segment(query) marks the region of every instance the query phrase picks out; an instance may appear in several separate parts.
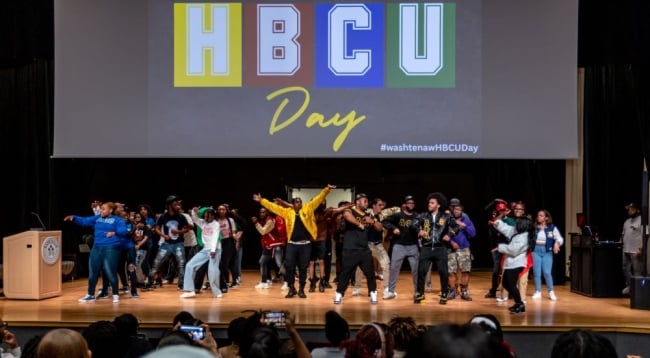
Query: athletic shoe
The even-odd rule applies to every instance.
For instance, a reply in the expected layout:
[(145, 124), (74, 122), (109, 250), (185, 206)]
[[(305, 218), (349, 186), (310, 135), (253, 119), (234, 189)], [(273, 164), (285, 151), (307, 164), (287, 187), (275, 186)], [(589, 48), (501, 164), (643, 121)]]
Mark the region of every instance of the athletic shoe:
[(164, 279), (163, 281), (162, 279), (162, 284), (169, 284), (171, 283), (170, 280), (166, 279)]
[(115, 303), (119, 303), (120, 299), (119, 300), (119, 295), (113, 295), (112, 298), (113, 296), (112, 302)]
[(549, 299), (553, 301), (557, 301), (557, 297), (554, 292), (555, 291), (550, 291), (549, 294)]
[(359, 288), (354, 288), (352, 292), (352, 296), (360, 296), (361, 292), (361, 289)]
[(88, 302), (93, 301), (95, 300), (95, 296), (91, 295), (87, 295), (78, 300), (80, 302)]
[(425, 298), (424, 294), (416, 293), (414, 297), (414, 303), (417, 304), (418, 304), (425, 300)]
[(383, 299), (386, 300), (395, 299), (397, 296), (397, 294), (393, 292), (387, 291), (385, 291), (383, 295)]
[(283, 284), (283, 287), (282, 285), (281, 290), (288, 290), (289, 288), (287, 283), (286, 280)]
[(496, 291), (491, 290), (483, 297), (488, 298), (494, 298), (498, 297), (496, 295)]
[(370, 303), (373, 304), (377, 304), (378, 302), (377, 295), (377, 291), (371, 291), (370, 294)]
[(509, 296), (504, 296), (500, 297), (497, 297), (496, 300), (498, 302), (507, 302), (509, 298), (507, 297)]
[(427, 284), (425, 287), (425, 292), (433, 292), (433, 289), (431, 284)]
[(108, 293), (105, 293), (101, 290), (98, 291), (97, 299), (107, 299), (109, 297)]
[(234, 289), (239, 288), (240, 284), (236, 282), (232, 283), (229, 287), (230, 289)]
[(444, 305), (447, 303), (448, 296), (448, 292), (444, 291), (440, 294), (439, 304)]
[(624, 295), (628, 295), (630, 294), (630, 290), (629, 286), (627, 286), (622, 290), (622, 294)]
[(139, 298), (139, 294), (137, 293), (131, 293), (131, 298)]
[(334, 304), (341, 304), (342, 300), (343, 297), (341, 293), (337, 292), (335, 294), (334, 300)]
[(181, 297), (179, 298), (191, 298), (196, 296), (196, 293), (193, 291), (187, 291), (189, 292), (185, 292), (179, 296)]
[(536, 291), (532, 296), (532, 298), (536, 300), (541, 298), (541, 291)]
[(213, 296), (217, 298), (221, 298), (224, 296), (222, 295), (224, 294), (220, 293), (215, 296)]
[(255, 286), (256, 289), (268, 289), (269, 287), (268, 283), (264, 282), (261, 282), (256, 285)]

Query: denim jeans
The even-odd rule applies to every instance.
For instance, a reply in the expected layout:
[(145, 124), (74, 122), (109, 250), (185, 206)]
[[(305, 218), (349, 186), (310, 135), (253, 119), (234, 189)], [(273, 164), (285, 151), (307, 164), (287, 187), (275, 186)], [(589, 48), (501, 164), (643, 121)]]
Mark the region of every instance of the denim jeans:
[(258, 262), (260, 266), (261, 280), (262, 281), (259, 281), (264, 283), (270, 280), (271, 280), (270, 274), (269, 265), (272, 259), (272, 252), (271, 250), (263, 249), (260, 258)]
[(635, 253), (623, 253), (622, 261), (622, 265), (625, 282), (625, 287), (630, 287), (631, 283), (631, 277), (634, 275), (641, 275), (643, 266), (642, 256), (638, 255)]
[(183, 290), (192, 292), (196, 290), (194, 279), (194, 275), (199, 268), (208, 262), (208, 269), (207, 274), (211, 289), (214, 297), (222, 293), (219, 287), (220, 275), (220, 271), (219, 266), (221, 258), (221, 250), (216, 250), (214, 257), (210, 257), (210, 248), (199, 251), (195, 254), (186, 265), (184, 273), (184, 283)]
[(136, 273), (138, 280), (139, 283), (144, 283), (145, 277), (147, 277), (149, 272), (145, 272), (146, 267), (146, 261), (145, 261), (147, 256), (148, 250), (144, 249), (140, 249), (136, 251), (136, 258), (135, 262), (136, 268)]
[(541, 292), (542, 281), (541, 279), (543, 274), (549, 292), (553, 290), (553, 280), (551, 272), (553, 265), (553, 259), (554, 253), (551, 251), (547, 251), (545, 245), (536, 245), (532, 253), (533, 257), (533, 269), (535, 290)]
[(119, 294), (119, 290), (117, 282), (117, 267), (121, 252), (119, 246), (102, 246), (94, 245), (89, 256), (89, 269), (88, 294), (94, 296), (99, 275), (102, 270), (103, 269), (111, 286), (113, 294)]
[(155, 258), (152, 269), (150, 273), (150, 282), (153, 282), (154, 277), (158, 270), (162, 262), (170, 255), (174, 254), (176, 258), (178, 267), (177, 266), (178, 274), (178, 287), (182, 289), (183, 288), (183, 284), (185, 264), (185, 251), (184, 247), (183, 242), (173, 242), (175, 243), (164, 242), (160, 247)]

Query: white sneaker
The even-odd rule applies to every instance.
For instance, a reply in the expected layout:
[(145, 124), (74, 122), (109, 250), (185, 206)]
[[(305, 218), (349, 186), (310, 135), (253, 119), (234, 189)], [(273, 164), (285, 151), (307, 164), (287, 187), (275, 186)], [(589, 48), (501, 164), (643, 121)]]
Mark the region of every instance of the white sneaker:
[(342, 302), (342, 298), (343, 298), (342, 294), (336, 291), (334, 299), (334, 304), (340, 304)]
[(627, 286), (622, 290), (622, 294), (625, 295), (629, 295), (630, 291), (630, 290), (629, 286)]
[(387, 291), (385, 291), (383, 295), (383, 299), (386, 300), (395, 299), (397, 296), (397, 294), (393, 292)]
[(361, 289), (359, 288), (354, 288), (352, 292), (352, 296), (360, 296), (361, 294)]
[(214, 297), (218, 298), (222, 298), (223, 297), (223, 293), (220, 293), (215, 296)]
[(269, 287), (269, 285), (265, 282), (261, 282), (259, 283), (254, 287), (257, 289), (268, 289)]
[(557, 297), (554, 292), (555, 291), (549, 291), (549, 299), (553, 301), (557, 301)]
[(377, 304), (378, 302), (377, 295), (377, 291), (371, 291), (370, 294), (370, 303), (373, 304)]
[(85, 296), (79, 299), (78, 301), (81, 302), (88, 302), (95, 301), (95, 296), (91, 295), (85, 295)]
[(535, 299), (536, 300), (541, 298), (541, 291), (537, 291), (532, 295), (532, 299)]
[(500, 296), (502, 297), (497, 297), (496, 300), (498, 302), (507, 302), (509, 298), (507, 297), (509, 296)]
[(114, 295), (112, 296), (113, 298), (112, 302), (115, 303), (119, 303), (120, 299), (119, 300), (119, 295)]
[(187, 291), (189, 292), (185, 292), (179, 296), (181, 297), (179, 298), (191, 298), (196, 296), (196, 293), (193, 291)]
[(288, 285), (286, 281), (285, 281), (282, 286), (281, 289), (282, 290), (288, 290)]

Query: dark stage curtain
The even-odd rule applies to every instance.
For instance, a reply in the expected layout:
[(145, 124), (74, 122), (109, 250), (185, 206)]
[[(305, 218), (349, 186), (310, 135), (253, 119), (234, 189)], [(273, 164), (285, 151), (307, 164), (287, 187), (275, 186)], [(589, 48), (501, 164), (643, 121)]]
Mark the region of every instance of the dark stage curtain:
[(644, 156), (650, 159), (650, 127), (648, 123), (648, 78), (646, 66), (630, 65), (594, 65), (585, 67), (584, 144), (584, 207), (588, 222), (597, 229), (602, 237), (618, 240), (626, 214), (625, 205), (630, 202), (641, 202), (643, 164)]

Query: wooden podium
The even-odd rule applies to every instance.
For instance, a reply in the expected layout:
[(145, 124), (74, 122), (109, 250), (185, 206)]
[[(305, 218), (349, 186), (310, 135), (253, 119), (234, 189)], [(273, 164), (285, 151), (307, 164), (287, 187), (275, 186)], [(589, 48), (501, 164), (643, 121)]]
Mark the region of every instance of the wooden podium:
[(61, 296), (61, 231), (44, 231), (30, 230), (21, 233), (5, 237), (3, 241), (3, 282), (5, 296), (10, 299), (41, 299)]

